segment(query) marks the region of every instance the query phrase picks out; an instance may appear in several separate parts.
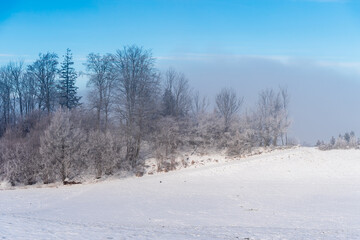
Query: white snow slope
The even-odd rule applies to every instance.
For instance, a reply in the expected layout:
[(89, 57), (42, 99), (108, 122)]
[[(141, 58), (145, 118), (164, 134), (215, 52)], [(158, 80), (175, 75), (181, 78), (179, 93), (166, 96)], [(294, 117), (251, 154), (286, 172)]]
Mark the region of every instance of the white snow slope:
[(360, 239), (360, 150), (336, 150), (323, 152), (312, 148), (297, 148), (287, 150), (277, 151), (249, 158), (185, 169), (173, 172), (118, 180), (105, 181), (100, 183), (70, 186), (63, 186), (56, 188), (32, 188), (0, 191), (0, 239), (182, 239), (336, 239)]

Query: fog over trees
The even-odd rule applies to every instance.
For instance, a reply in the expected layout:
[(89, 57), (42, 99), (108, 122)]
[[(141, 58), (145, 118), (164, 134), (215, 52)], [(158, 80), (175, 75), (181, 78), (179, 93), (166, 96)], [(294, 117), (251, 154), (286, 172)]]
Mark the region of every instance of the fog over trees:
[[(11, 62), (0, 68), (0, 181), (9, 181), (12, 185), (61, 182), (78, 182), (124, 173), (141, 175), (146, 167), (145, 160), (152, 158), (156, 159), (158, 171), (166, 171), (174, 169), (179, 164), (187, 165), (186, 156), (193, 154), (204, 154), (214, 151), (224, 151), (229, 155), (240, 155), (248, 153), (259, 147), (270, 147), (289, 144), (287, 132), (290, 125), (289, 108), (290, 97), (286, 88), (265, 89), (258, 94), (258, 103), (254, 109), (242, 109), (244, 98), (232, 88), (219, 89), (217, 96), (201, 96), (197, 90), (191, 87), (185, 74), (173, 68), (161, 73), (156, 67), (155, 59), (149, 50), (134, 45), (124, 47), (110, 54), (89, 53), (85, 62), (88, 92), (85, 103), (81, 104), (75, 83), (78, 75), (74, 67), (71, 51), (67, 49), (61, 60), (56, 53), (40, 53), (37, 60), (27, 65), (23, 62)], [(344, 138), (350, 143), (351, 136)]]

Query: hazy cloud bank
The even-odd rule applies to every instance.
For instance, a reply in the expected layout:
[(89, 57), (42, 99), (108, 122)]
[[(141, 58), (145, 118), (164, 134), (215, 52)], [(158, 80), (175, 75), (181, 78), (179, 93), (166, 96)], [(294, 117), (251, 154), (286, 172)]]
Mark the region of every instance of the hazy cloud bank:
[(360, 134), (360, 112), (356, 107), (360, 100), (360, 63), (346, 63), (319, 61), (315, 61), (308, 59), (297, 59), (284, 56), (238, 56), (185, 54), (184, 56), (158, 58), (158, 63), (161, 69), (165, 69), (170, 66), (184, 72), (188, 77), (192, 86), (206, 96), (213, 96), (223, 87), (232, 87), (245, 98), (245, 108), (256, 104), (258, 92), (266, 88), (276, 88), (280, 86), (287, 86), (291, 95), (291, 113), (293, 120), (293, 125), (291, 131), (292, 135), (298, 137), (301, 142), (314, 143), (318, 138), (326, 140), (332, 136), (345, 131), (353, 130)]

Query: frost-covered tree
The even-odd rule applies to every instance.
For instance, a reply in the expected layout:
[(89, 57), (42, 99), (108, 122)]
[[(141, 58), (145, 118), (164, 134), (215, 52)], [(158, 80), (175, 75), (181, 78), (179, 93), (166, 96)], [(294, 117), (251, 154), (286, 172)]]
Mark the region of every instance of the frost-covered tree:
[(280, 124), (280, 132), (282, 145), (288, 145), (288, 139), (287, 132), (290, 125), (289, 114), (289, 110), (290, 96), (286, 87), (280, 87), (280, 93), (283, 111), (283, 118)]
[(217, 94), (216, 99), (216, 110), (219, 115), (223, 118), (225, 127), (224, 129), (226, 133), (229, 129), (235, 115), (238, 113), (243, 102), (243, 98), (238, 97), (236, 93), (236, 92), (231, 89), (228, 89), (224, 88)]
[(137, 46), (129, 46), (117, 51), (117, 53), (113, 56), (117, 78), (116, 83), (116, 111), (124, 128), (124, 133), (126, 137), (126, 159), (134, 169), (138, 165), (138, 161), (141, 145), (155, 115), (158, 111), (159, 79), (158, 73), (154, 65), (154, 59), (150, 51)]
[(344, 135), (340, 134), (339, 133), (339, 137), (336, 140), (334, 146), (333, 144), (333, 148), (341, 148), (339, 149), (348, 148), (352, 148), (357, 147), (358, 144), (357, 141), (355, 134), (352, 130), (349, 134), (347, 131)]
[(190, 130), (190, 133), (189, 145), (192, 145), (196, 151), (200, 151), (204, 153), (211, 149), (221, 148), (222, 143), (222, 139), (224, 135), (224, 127), (222, 119), (218, 117), (217, 113), (205, 113), (198, 115)]
[(195, 117), (200, 115), (205, 114), (210, 104), (208, 98), (204, 96), (205, 97), (200, 97), (200, 95), (199, 91), (198, 91), (194, 93), (192, 97), (192, 105), (191, 103), (192, 109), (192, 113)]
[(70, 114), (69, 110), (58, 109), (52, 118), (49, 127), (45, 130), (44, 134), (41, 138), (40, 154), (44, 162), (45, 180), (46, 182), (50, 182), (58, 180), (64, 182), (68, 179), (73, 179), (79, 174), (79, 170), (83, 169), (84, 161), (84, 153), (83, 149), (85, 137), (80, 128), (76, 127), (70, 120)]
[(78, 87), (75, 85), (77, 77), (77, 74), (73, 66), (74, 64), (71, 51), (70, 49), (67, 49), (64, 58), (63, 62), (61, 64), (60, 75), (60, 79), (58, 84), (59, 98), (59, 102), (61, 106), (70, 109), (77, 107), (80, 103), (79, 102), (81, 98), (81, 97), (77, 96), (77, 93)]
[(30, 185), (35, 183), (41, 181), (42, 161), (41, 157), (39, 155), (39, 145), (40, 145), (38, 128), (41, 128), (42, 122), (38, 120), (37, 127), (33, 128), (31, 132), (23, 136), (21, 129), (12, 128), (8, 128), (5, 134), (0, 140), (0, 181), (4, 180), (9, 182), (13, 185), (22, 184)]
[(183, 73), (177, 72), (171, 68), (165, 73), (165, 87), (163, 95), (163, 102), (162, 100), (163, 108), (163, 115), (168, 116), (178, 117), (182, 117), (186, 116), (191, 108), (191, 97), (190, 90), (187, 79)]
[(339, 149), (357, 148), (359, 147), (359, 143), (353, 131), (349, 132), (351, 133), (347, 132), (344, 135), (340, 134), (339, 135), (337, 138), (331, 137), (329, 144), (324, 144), (323, 140), (321, 146), (317, 146), (322, 150)]
[(347, 148), (345, 147), (349, 144), (348, 143), (344, 137), (344, 135), (343, 137), (340, 133), (338, 137), (336, 140), (334, 147), (337, 148), (341, 149), (342, 148)]
[(346, 132), (344, 135), (344, 139), (347, 143), (348, 145), (350, 141), (350, 133)]
[(330, 140), (330, 145), (333, 146), (335, 145), (336, 141), (335, 137), (333, 135)]
[(11, 144), (7, 143), (1, 143), (1, 158), (5, 159), (2, 167), (5, 180), (11, 183), (13, 186), (17, 184), (23, 184), (30, 185), (36, 183), (41, 177), (39, 173), (41, 168), (40, 161), (38, 160), (38, 156), (34, 154), (38, 149), (31, 149), (31, 143), (24, 141), (19, 141), (19, 140)]
[(96, 178), (101, 178), (104, 174), (106, 175), (113, 174), (118, 161), (117, 147), (112, 134), (108, 130), (104, 133), (98, 130), (90, 131), (86, 145), (86, 156), (88, 161), (95, 173)]
[(165, 165), (167, 159), (170, 155), (174, 154), (179, 144), (180, 133), (179, 122), (172, 117), (162, 117), (157, 123), (157, 131), (155, 134), (153, 143), (155, 146), (155, 154), (158, 161), (158, 170), (162, 169)]
[(319, 140), (318, 139), (315, 145), (316, 147), (320, 147), (324, 145), (324, 142)]
[(286, 134), (288, 128), (290, 124), (288, 117), (288, 111), (287, 107), (288, 103), (288, 97), (285, 98), (281, 90), (277, 93), (272, 89), (267, 89), (259, 93), (258, 107), (257, 111), (258, 125), (258, 130), (260, 139), (262, 139), (262, 145), (267, 146), (274, 145), (275, 147), (278, 143), (279, 138)]
[(354, 131), (351, 131), (350, 133), (350, 137), (348, 143), (349, 141), (349, 146), (352, 147), (356, 147), (358, 144), (356, 136)]

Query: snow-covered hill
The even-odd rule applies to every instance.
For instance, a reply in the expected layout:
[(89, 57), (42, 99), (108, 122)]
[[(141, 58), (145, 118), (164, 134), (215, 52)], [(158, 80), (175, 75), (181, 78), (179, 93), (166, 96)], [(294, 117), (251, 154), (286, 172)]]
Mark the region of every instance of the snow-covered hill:
[(243, 159), (190, 168), (172, 172), (117, 180), (106, 181), (101, 183), (47, 188), (34, 188), (0, 191), (0, 239), (182, 239), (360, 239), (360, 150), (336, 150), (323, 152), (312, 148), (297, 148), (268, 153)]

